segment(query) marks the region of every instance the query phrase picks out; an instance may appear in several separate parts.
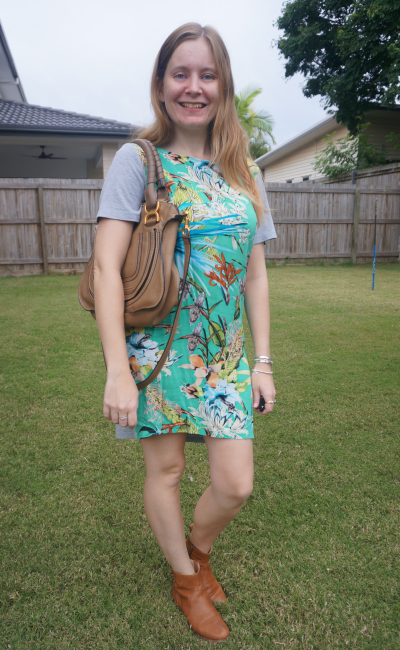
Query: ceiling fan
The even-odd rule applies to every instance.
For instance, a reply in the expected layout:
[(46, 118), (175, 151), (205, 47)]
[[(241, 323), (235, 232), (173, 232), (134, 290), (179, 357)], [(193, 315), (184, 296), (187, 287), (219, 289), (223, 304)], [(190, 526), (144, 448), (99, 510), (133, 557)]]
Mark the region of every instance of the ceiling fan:
[(44, 160), (64, 160), (68, 158), (63, 157), (57, 157), (52, 153), (46, 154), (44, 150), (45, 149), (45, 145), (40, 145), (41, 150), (42, 149), (41, 153), (37, 156), (27, 155), (22, 155), (25, 157), (29, 157)]

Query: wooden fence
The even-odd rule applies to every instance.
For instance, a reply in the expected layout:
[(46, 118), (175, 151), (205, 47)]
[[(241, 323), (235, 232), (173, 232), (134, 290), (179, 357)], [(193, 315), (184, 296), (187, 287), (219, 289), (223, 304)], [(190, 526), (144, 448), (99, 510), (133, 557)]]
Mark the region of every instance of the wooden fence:
[(313, 181), (303, 181), (295, 185), (310, 186), (316, 184), (320, 185), (323, 184), (333, 187), (338, 187), (347, 186), (351, 184), (361, 188), (368, 188), (375, 187), (383, 189), (398, 189), (400, 186), (400, 162), (358, 170), (341, 175), (333, 179), (323, 178), (317, 179)]
[[(375, 202), (377, 198), (377, 256), (382, 261), (389, 261), (399, 257), (400, 235), (400, 187), (373, 188), (354, 186), (268, 184), (267, 191), (278, 238), (265, 244), (266, 258), (270, 260), (299, 259), (328, 259), (366, 261), (372, 258)], [(26, 275), (51, 270), (82, 272), (91, 252), (95, 223), (103, 180), (0, 179), (0, 275)]]
[(71, 179), (1, 179), (0, 184), (0, 275), (28, 275), (53, 270), (82, 272), (91, 254), (96, 217), (103, 180)]
[(390, 261), (400, 256), (400, 187), (394, 188), (346, 186), (290, 184), (272, 184), (265, 184), (278, 239), (266, 243), (266, 258), (270, 260), (297, 259), (327, 259), (336, 258), (338, 262), (351, 259), (353, 263), (371, 261), (373, 248), (375, 202), (377, 210), (377, 257), (382, 261)]

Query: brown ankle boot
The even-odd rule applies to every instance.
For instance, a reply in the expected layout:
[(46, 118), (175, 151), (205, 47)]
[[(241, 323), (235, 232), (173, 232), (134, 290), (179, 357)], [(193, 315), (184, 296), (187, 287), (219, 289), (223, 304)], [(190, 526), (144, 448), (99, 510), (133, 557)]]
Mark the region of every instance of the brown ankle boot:
[(209, 560), (212, 550), (212, 546), (209, 553), (203, 553), (191, 543), (190, 537), (193, 527), (193, 523), (190, 526), (190, 534), (186, 541), (187, 548), (190, 559), (191, 559), (199, 563), (200, 567), (200, 571), (204, 585), (210, 597), (213, 602), (223, 602), (226, 600), (226, 596), (221, 586), (213, 574), (210, 565)]
[(197, 635), (203, 638), (215, 641), (225, 640), (230, 634), (227, 626), (220, 615), (214, 607), (202, 581), (199, 564), (194, 561), (191, 562), (196, 573), (193, 575), (184, 575), (173, 571), (174, 579), (174, 583), (172, 591), (173, 599), (188, 620), (189, 625)]

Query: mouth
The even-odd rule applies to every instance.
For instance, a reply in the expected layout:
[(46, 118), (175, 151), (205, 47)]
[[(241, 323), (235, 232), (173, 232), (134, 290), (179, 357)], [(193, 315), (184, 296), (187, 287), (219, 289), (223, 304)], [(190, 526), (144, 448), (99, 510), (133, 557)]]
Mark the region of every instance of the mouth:
[(197, 102), (195, 103), (185, 102), (181, 102), (179, 103), (182, 107), (190, 109), (200, 109), (206, 106), (206, 104)]

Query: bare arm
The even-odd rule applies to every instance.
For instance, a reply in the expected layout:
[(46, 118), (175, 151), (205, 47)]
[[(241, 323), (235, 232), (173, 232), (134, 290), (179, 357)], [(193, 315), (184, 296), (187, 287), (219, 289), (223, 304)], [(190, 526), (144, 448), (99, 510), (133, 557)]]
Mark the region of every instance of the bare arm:
[[(133, 222), (101, 218), (97, 229), (94, 268), (94, 280), (96, 319), (103, 347), (107, 370), (107, 379), (105, 389), (103, 407), (103, 415), (108, 419), (125, 426), (135, 427), (137, 419), (138, 391), (130, 371), (126, 348), (124, 322), (124, 295), (121, 277), (121, 270), (125, 260), (133, 229)], [(129, 418), (120, 421), (120, 416)]]
[[(264, 244), (255, 244), (252, 250), (247, 271), (245, 293), (245, 306), (254, 346), (255, 356), (270, 356), (270, 318), (268, 281), (264, 255)], [(273, 405), (267, 403), (275, 399), (275, 389), (272, 375), (267, 375), (261, 374), (252, 374), (253, 404), (256, 409), (259, 405), (260, 394), (264, 397), (266, 404), (263, 414), (272, 411)], [(255, 363), (255, 369), (270, 372), (272, 367), (263, 363)]]

